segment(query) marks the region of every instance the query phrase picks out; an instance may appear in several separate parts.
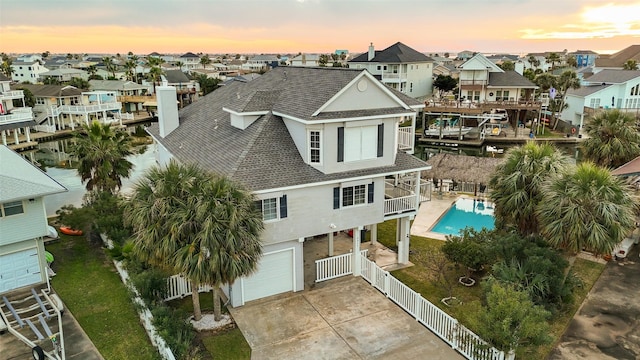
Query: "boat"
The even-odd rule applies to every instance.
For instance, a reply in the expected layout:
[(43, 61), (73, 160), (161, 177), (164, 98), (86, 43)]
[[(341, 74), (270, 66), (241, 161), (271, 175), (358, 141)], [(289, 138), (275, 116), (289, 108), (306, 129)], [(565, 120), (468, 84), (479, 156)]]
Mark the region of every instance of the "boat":
[(70, 227), (66, 226), (62, 226), (58, 229), (60, 229), (60, 232), (66, 235), (77, 236), (79, 236), (83, 234), (83, 231), (78, 229), (74, 229)]
[(59, 237), (57, 230), (56, 231), (55, 227), (48, 225), (50, 226), (47, 226), (48, 231), (47, 236), (48, 237), (51, 239), (58, 239)]
[(473, 128), (469, 127), (457, 125), (457, 119), (445, 118), (437, 118), (435, 122), (432, 124), (424, 131), (424, 135), (428, 137), (460, 137), (461, 140), (464, 135), (469, 133)]
[(495, 153), (502, 154), (504, 151), (504, 149), (495, 147), (496, 146), (487, 145), (486, 147), (486, 151), (491, 153)]

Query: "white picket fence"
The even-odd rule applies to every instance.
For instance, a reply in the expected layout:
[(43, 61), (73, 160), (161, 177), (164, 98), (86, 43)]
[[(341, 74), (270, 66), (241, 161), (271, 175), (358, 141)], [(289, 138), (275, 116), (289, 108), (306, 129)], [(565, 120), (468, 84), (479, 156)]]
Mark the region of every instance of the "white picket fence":
[(450, 316), (394, 277), (388, 272), (380, 268), (373, 262), (362, 256), (361, 261), (361, 273), (363, 278), (397, 304), (418, 321), (447, 343), (454, 349), (470, 360), (505, 360), (505, 353), (492, 347), (471, 331), (462, 325), (454, 318)]
[[(319, 282), (343, 276), (348, 275), (353, 273), (352, 260), (352, 253), (344, 254), (323, 259), (316, 260), (316, 282)], [(360, 253), (362, 257), (366, 258), (368, 254), (368, 250), (364, 249)]]
[[(181, 298), (187, 296), (191, 296), (191, 284), (183, 275), (179, 274), (167, 278), (167, 289), (168, 287), (167, 297), (163, 300), (168, 301)], [(204, 292), (208, 292), (212, 291), (212, 287), (207, 285), (201, 285), (198, 290), (199, 293)]]

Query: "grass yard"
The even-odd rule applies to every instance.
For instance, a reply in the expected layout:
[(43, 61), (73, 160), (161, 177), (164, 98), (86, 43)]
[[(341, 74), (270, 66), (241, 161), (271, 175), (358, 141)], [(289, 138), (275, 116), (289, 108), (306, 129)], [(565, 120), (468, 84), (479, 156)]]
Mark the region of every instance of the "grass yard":
[(56, 257), (52, 267), (57, 274), (51, 281), (53, 287), (105, 359), (159, 359), (159, 354), (150, 342), (144, 329), (140, 324), (138, 315), (131, 301), (127, 290), (121, 281), (111, 261), (99, 245), (90, 243), (84, 236), (74, 237), (61, 234), (61, 240), (46, 244), (46, 249)]
[[(464, 270), (452, 268), (447, 272), (447, 276), (453, 284), (452, 295), (462, 301), (462, 305), (448, 307), (441, 302), (442, 298), (449, 296), (447, 290), (435, 283), (433, 273), (428, 267), (426, 254), (436, 251), (442, 246), (444, 241), (416, 236), (411, 236), (410, 260), (415, 266), (391, 272), (394, 276), (466, 326), (473, 331), (475, 327), (471, 315), (476, 312), (481, 306), (482, 288), (477, 284), (471, 287), (465, 287), (457, 283), (457, 279), (464, 274)], [(564, 312), (555, 315), (550, 324), (553, 341), (550, 345), (536, 347), (522, 347), (516, 354), (516, 359), (545, 359), (555, 346), (571, 320), (605, 267), (605, 265), (587, 260), (577, 258), (573, 264), (572, 271), (582, 279), (584, 285), (574, 291), (575, 300)], [(389, 248), (396, 249), (395, 243), (396, 221), (392, 220), (378, 225), (378, 241)], [(483, 277), (483, 273), (474, 273), (475, 278)]]
[[(247, 360), (251, 358), (251, 349), (240, 330), (234, 325), (219, 331), (204, 332), (200, 333), (199, 337), (207, 351), (213, 359)], [(213, 313), (213, 298), (212, 293), (200, 293), (200, 304), (202, 313)], [(188, 296), (183, 299), (176, 300), (169, 302), (170, 306), (181, 309), (189, 314), (193, 313), (192, 298)], [(223, 313), (227, 313), (226, 309), (223, 305)]]

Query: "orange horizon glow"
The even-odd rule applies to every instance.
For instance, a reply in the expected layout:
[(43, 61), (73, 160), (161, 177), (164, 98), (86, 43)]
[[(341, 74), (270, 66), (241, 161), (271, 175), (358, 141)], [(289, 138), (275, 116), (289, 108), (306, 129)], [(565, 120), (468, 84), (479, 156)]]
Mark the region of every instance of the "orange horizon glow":
[[(301, 52), (314, 53), (328, 53), (340, 49), (346, 49), (353, 53), (365, 52), (370, 42), (374, 42), (376, 49), (382, 49), (398, 41), (424, 52), (446, 51), (457, 52), (462, 50), (508, 52), (516, 53), (581, 49), (614, 52), (640, 42), (640, 2), (625, 4), (610, 3), (598, 6), (585, 6), (575, 13), (554, 14), (550, 17), (533, 14), (501, 19), (499, 28), (512, 30), (500, 32), (493, 27), (476, 26), (472, 29), (462, 26), (449, 26), (443, 36), (431, 36), (427, 33), (412, 31), (408, 28), (392, 27), (381, 35), (362, 27), (366, 22), (333, 26), (323, 24), (275, 23), (273, 29), (259, 26), (229, 28), (202, 22), (171, 25), (146, 25), (126, 26), (114, 24), (106, 25), (40, 25), (0, 25), (0, 51), (8, 53), (37, 53), (47, 51), (54, 53), (128, 53), (145, 54), (153, 52), (178, 54), (187, 52), (222, 53), (273, 53), (288, 54)], [(297, 0), (298, 5), (305, 6), (305, 2)], [(350, 27), (359, 31), (344, 31)]]

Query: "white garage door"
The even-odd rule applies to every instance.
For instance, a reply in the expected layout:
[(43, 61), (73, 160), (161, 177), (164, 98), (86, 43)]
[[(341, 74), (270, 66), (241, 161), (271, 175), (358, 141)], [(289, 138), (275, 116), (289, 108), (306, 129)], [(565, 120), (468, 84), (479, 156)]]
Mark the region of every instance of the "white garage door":
[(38, 253), (36, 248), (33, 248), (0, 256), (0, 293), (6, 292), (18, 288), (38, 283), (42, 281), (38, 258)]
[(244, 302), (249, 301), (289, 291), (293, 291), (294, 287), (294, 248), (264, 254), (259, 263), (257, 273), (247, 278), (243, 279), (243, 284)]

